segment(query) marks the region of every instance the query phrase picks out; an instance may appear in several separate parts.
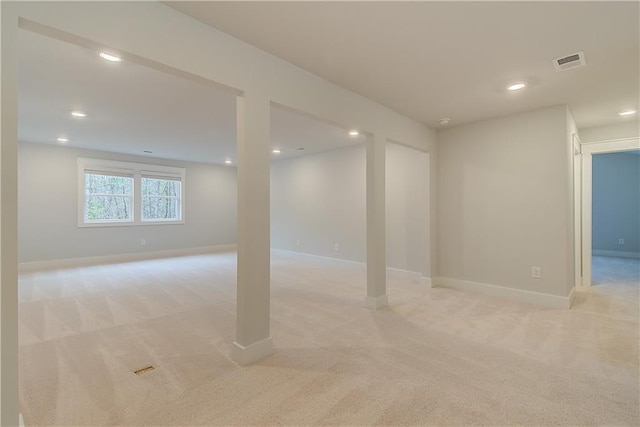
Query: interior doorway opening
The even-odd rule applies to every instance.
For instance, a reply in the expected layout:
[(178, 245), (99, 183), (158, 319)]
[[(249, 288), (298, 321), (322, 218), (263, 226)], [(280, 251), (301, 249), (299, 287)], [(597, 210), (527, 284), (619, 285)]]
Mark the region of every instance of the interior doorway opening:
[[(576, 251), (580, 251), (582, 276), (581, 281), (582, 286), (589, 287), (595, 284), (600, 279), (599, 272), (594, 276), (594, 268), (605, 264), (603, 259), (595, 258), (610, 255), (619, 255), (623, 252), (600, 248), (601, 231), (606, 231), (609, 236), (608, 226), (612, 233), (616, 233), (615, 219), (604, 212), (603, 216), (601, 212), (594, 213), (595, 207), (594, 202), (598, 203), (598, 194), (601, 189), (594, 182), (594, 156), (603, 154), (624, 153), (630, 153), (640, 149), (640, 138), (629, 138), (618, 140), (581, 144), (581, 211), (576, 213), (576, 220), (581, 222), (580, 244), (576, 246)], [(624, 247), (627, 241), (624, 237), (618, 236), (611, 243)], [(604, 224), (605, 230), (596, 229), (597, 225), (594, 221)], [(632, 256), (633, 252), (629, 251), (629, 260), (638, 259)], [(634, 179), (626, 179), (634, 181), (637, 186), (637, 172)], [(610, 236), (601, 238), (606, 241), (611, 240)], [(597, 173), (599, 167), (596, 160), (595, 172)], [(618, 189), (614, 189), (609, 193), (619, 193)], [(633, 265), (628, 267), (633, 272)], [(596, 192), (594, 195), (594, 186), (596, 186)], [(633, 264), (633, 260), (626, 262)], [(636, 230), (634, 238), (638, 234)], [(635, 219), (636, 223), (638, 215)]]
[(640, 272), (640, 150), (594, 154), (592, 160), (592, 285), (597, 286), (605, 283), (623, 285), (639, 281)]

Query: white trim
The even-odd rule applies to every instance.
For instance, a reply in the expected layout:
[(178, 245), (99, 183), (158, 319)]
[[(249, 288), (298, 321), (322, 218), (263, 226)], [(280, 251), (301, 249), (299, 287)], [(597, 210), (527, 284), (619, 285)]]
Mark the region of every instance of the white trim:
[(262, 340), (246, 346), (244, 346), (235, 341), (232, 343), (232, 359), (242, 366), (245, 366), (260, 360), (268, 356), (273, 353), (273, 342), (271, 336)]
[(282, 252), (287, 254), (305, 256), (324, 259), (327, 260), (342, 262), (361, 265), (366, 265), (365, 262), (349, 260), (344, 259), (325, 256), (308, 253), (282, 249), (275, 248), (271, 248), (271, 251)]
[(640, 138), (636, 137), (605, 141), (601, 141), (582, 144), (582, 207), (581, 211), (582, 237), (582, 287), (590, 287), (592, 275), (592, 166), (592, 158), (593, 154), (627, 151), (640, 149)]
[(236, 244), (223, 245), (156, 251), (130, 253), (111, 255), (42, 261), (24, 262), (19, 264), (19, 272), (22, 273), (89, 266), (156, 259), (221, 252), (231, 251), (236, 249)]
[(385, 307), (389, 305), (388, 300), (388, 295), (383, 295), (377, 297), (367, 296), (364, 302), (363, 307), (373, 310), (377, 310), (381, 308)]
[(571, 290), (568, 297), (569, 301), (568, 302), (568, 309), (572, 307), (575, 300), (576, 290), (577, 288), (574, 286)]
[(132, 227), (160, 225), (184, 225), (186, 221), (182, 220), (177, 220), (173, 221), (143, 221), (137, 222), (127, 221), (95, 222), (89, 222), (81, 224), (79, 222), (78, 227), (81, 228), (119, 227)]
[(434, 287), (433, 282), (433, 280), (429, 277), (421, 277), (420, 279), (420, 283), (430, 288), (432, 288)]
[(417, 282), (421, 282), (422, 277), (422, 273), (418, 272), (401, 269), (390, 267), (386, 267), (387, 277), (391, 277), (399, 279), (406, 279), (411, 280)]
[(571, 291), (568, 296), (565, 297), (542, 293), (488, 284), (445, 277), (437, 277), (435, 281), (436, 286), (480, 293), (481, 294), (509, 299), (515, 301), (534, 304), (552, 308), (568, 309), (572, 306), (574, 295), (574, 287)]
[(573, 248), (574, 270), (574, 286), (581, 286), (582, 282), (582, 228), (581, 224), (582, 216), (581, 212), (582, 206), (582, 191), (581, 187), (582, 183), (582, 151), (580, 137), (575, 133), (572, 134), (573, 144), (572, 169), (573, 175), (573, 188), (572, 197), (573, 201), (572, 205), (573, 211)]
[[(423, 273), (390, 267), (386, 267), (387, 275), (388, 277), (392, 277), (412, 280), (426, 285), (431, 286), (431, 278), (423, 277)], [(304, 256), (318, 258), (333, 261), (355, 264), (362, 266), (366, 266), (366, 262), (362, 262), (331, 257), (302, 252), (287, 250), (283, 249), (271, 248), (272, 251), (285, 253), (287, 254)]]
[[(587, 142), (581, 142), (581, 146), (586, 148), (586, 147), (603, 145), (604, 146), (611, 144), (627, 143), (630, 142), (638, 141), (639, 137), (627, 137), (623, 138), (606, 140), (591, 141)], [(622, 151), (627, 151), (623, 149)]]
[(23, 417), (22, 413), (19, 413), (19, 421), (18, 426), (20, 427), (24, 427), (25, 424), (24, 423)]
[(184, 174), (185, 168), (170, 166), (142, 163), (129, 162), (110, 160), (98, 158), (78, 157), (78, 166), (85, 169), (104, 171), (110, 171), (131, 174), (139, 172), (143, 175), (157, 174), (155, 176), (171, 176), (177, 178), (182, 178)]
[(640, 259), (640, 253), (638, 252), (613, 251), (607, 250), (601, 250), (593, 249), (592, 254), (597, 256), (614, 257), (625, 258), (636, 259)]

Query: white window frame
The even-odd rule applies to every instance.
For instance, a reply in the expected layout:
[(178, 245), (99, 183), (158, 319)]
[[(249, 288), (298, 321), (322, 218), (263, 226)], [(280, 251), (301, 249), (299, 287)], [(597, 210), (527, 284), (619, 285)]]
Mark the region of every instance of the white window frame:
[(171, 196), (144, 196), (142, 193), (142, 179), (153, 179), (177, 181), (181, 183), (179, 200), (182, 204), (184, 190), (183, 179), (179, 177), (169, 175), (166, 173), (159, 173), (156, 171), (142, 171), (140, 175), (140, 204), (138, 205), (140, 208), (140, 221), (145, 224), (152, 223), (174, 223), (182, 221), (184, 206), (180, 207), (180, 218), (176, 219), (159, 220), (153, 219), (145, 219), (142, 217), (143, 213), (143, 205), (142, 201), (145, 197), (152, 198), (165, 198), (174, 199), (177, 197)]
[[(135, 218), (135, 178), (133, 173), (131, 172), (120, 170), (117, 171), (113, 169), (107, 170), (104, 168), (97, 169), (93, 168), (91, 169), (85, 169), (83, 173), (83, 191), (82, 195), (83, 199), (83, 204), (82, 221), (86, 224), (102, 224), (121, 223), (125, 224), (133, 222)], [(114, 194), (114, 196), (128, 199), (130, 208), (129, 218), (125, 219), (118, 219), (102, 220), (88, 221), (86, 217), (86, 199), (87, 194), (86, 187), (86, 175), (88, 174), (123, 177), (130, 179), (131, 185), (131, 190), (130, 194)], [(93, 196), (99, 195), (108, 196), (111, 194), (105, 193), (103, 194), (90, 194)]]
[[(78, 227), (100, 227), (123, 226), (158, 225), (185, 224), (186, 168), (148, 164), (78, 157)], [(133, 176), (133, 203), (132, 207), (133, 213), (131, 221), (123, 220), (92, 222), (85, 221), (85, 173), (90, 171)], [(141, 183), (142, 177), (177, 180), (181, 181), (181, 194), (180, 205), (181, 213), (179, 220), (142, 220), (142, 198)]]

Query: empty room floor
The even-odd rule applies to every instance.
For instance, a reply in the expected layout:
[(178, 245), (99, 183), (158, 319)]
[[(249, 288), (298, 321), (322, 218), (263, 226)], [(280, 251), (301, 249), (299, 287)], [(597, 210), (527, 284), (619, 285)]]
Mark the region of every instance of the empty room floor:
[[(365, 268), (360, 265), (274, 251), (272, 258), (272, 296), (271, 329), (276, 349), (272, 356), (242, 369), (229, 358), (235, 331), (235, 252), (22, 274), (20, 278), (20, 401), (25, 425), (515, 425), (639, 425), (638, 282), (616, 287), (603, 284), (578, 293), (572, 310), (550, 309), (442, 288), (431, 289), (407, 279), (390, 279), (388, 286), (390, 307), (377, 311), (364, 310)], [(155, 370), (139, 376), (132, 373), (151, 364)]]
[(615, 257), (597, 256), (592, 256), (592, 284), (595, 286), (607, 287), (605, 286), (628, 287), (632, 290), (637, 288), (637, 284), (640, 280), (640, 259)]

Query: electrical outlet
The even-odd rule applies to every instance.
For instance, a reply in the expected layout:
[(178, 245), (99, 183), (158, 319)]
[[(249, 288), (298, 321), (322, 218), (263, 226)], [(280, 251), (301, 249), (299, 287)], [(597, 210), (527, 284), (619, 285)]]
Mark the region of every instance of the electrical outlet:
[(141, 246), (145, 246), (146, 245), (146, 241), (143, 237), (141, 240), (140, 238), (140, 244)]
[(531, 277), (534, 278), (538, 279), (541, 278), (541, 267), (533, 266), (531, 269)]
[(339, 252), (340, 250), (340, 246), (337, 242), (335, 245), (334, 243), (334, 251)]
[(618, 240), (618, 244), (620, 245), (624, 245), (625, 244), (625, 240), (623, 238), (619, 238)]

